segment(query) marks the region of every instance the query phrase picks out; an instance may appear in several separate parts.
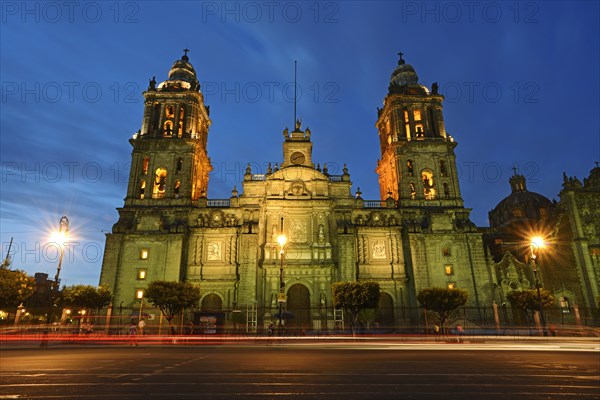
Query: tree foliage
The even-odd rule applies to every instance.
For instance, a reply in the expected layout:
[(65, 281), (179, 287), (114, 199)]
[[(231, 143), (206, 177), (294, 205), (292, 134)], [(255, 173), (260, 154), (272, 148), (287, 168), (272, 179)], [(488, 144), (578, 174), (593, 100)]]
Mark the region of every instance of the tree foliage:
[[(508, 293), (507, 298), (514, 306), (525, 311), (535, 311), (539, 310), (539, 303), (538, 294), (536, 289), (527, 289), (525, 290), (516, 290)], [(548, 290), (540, 289), (541, 303), (542, 301), (542, 308), (548, 308), (554, 304), (554, 298)]]
[(333, 300), (333, 306), (336, 308), (341, 308), (351, 315), (352, 327), (354, 333), (358, 324), (359, 313), (363, 310), (377, 308), (380, 296), (380, 288), (378, 283), (374, 282), (364, 282), (358, 281), (356, 282), (339, 282), (332, 284)]
[(468, 297), (468, 291), (461, 289), (437, 288), (427, 288), (419, 291), (417, 298), (422, 307), (435, 313), (442, 326), (442, 329), (445, 329), (446, 322), (458, 308), (466, 304)]
[(10, 270), (6, 268), (0, 268), (0, 308), (11, 308), (16, 307), (21, 303), (33, 295), (35, 288), (35, 282), (34, 278), (29, 276), (22, 270)]
[(64, 307), (68, 307), (86, 309), (98, 309), (106, 306), (110, 303), (112, 296), (109, 289), (104, 286), (97, 287), (89, 285), (74, 285), (63, 288), (58, 302)]
[(183, 310), (198, 304), (200, 297), (200, 293), (199, 288), (189, 283), (185, 282), (159, 281), (155, 281), (150, 283), (145, 293), (145, 298), (156, 307), (158, 307), (170, 324), (173, 318)]

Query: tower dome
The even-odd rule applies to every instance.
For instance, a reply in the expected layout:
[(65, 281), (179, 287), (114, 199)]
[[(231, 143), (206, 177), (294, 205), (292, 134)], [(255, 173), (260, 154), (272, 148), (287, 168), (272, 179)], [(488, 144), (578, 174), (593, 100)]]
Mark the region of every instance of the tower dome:
[(418, 76), (412, 65), (406, 63), (402, 56), (404, 56), (402, 52), (398, 53), (399, 57), (398, 64), (391, 76), (390, 80), (389, 93), (395, 93), (418, 94), (425, 95), (429, 93), (429, 91), (425, 86), (418, 83)]
[(174, 62), (168, 74), (168, 80), (161, 83), (158, 87), (159, 90), (192, 90), (196, 91), (199, 90), (199, 82), (197, 78), (195, 69), (189, 61), (189, 57), (187, 55), (188, 49), (185, 49), (182, 58)]
[(396, 84), (401, 86), (418, 85), (418, 77), (412, 65), (406, 63), (402, 57), (403, 53), (399, 52), (399, 58), (398, 65), (392, 74), (390, 84)]

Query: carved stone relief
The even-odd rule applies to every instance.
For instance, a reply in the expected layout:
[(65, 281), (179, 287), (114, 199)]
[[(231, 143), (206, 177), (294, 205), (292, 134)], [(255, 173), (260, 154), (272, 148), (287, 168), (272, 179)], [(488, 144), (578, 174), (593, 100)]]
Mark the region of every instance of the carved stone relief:
[(207, 260), (210, 261), (218, 261), (222, 260), (222, 256), (221, 243), (219, 242), (208, 242), (207, 247)]
[(372, 241), (371, 246), (371, 255), (372, 259), (377, 260), (386, 259), (386, 253), (385, 244), (384, 240), (380, 239), (377, 239)]

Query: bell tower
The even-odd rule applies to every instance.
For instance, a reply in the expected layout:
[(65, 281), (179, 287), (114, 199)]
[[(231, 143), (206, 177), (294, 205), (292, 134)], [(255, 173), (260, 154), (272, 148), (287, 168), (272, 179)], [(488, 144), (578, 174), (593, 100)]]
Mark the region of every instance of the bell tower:
[(137, 205), (188, 205), (202, 197), (206, 197), (209, 173), (212, 168), (206, 151), (208, 131), (211, 123), (209, 116), (209, 107), (205, 106), (196, 73), (187, 56), (189, 50), (185, 49), (182, 58), (175, 61), (168, 75), (167, 80), (157, 85), (154, 77), (150, 80), (148, 88), (143, 94), (145, 99), (142, 128), (129, 140), (133, 147), (128, 189), (124, 206)]
[(383, 108), (378, 110), (378, 118), (376, 124), (379, 136), (381, 155), (376, 170), (379, 176), (380, 193), (382, 201), (390, 197), (397, 201), (399, 207), (421, 207), (426, 206), (463, 207), (463, 201), (460, 194), (454, 149), (457, 144), (445, 130), (442, 111), (442, 102), (444, 98), (438, 91), (438, 83), (433, 83), (431, 90), (418, 82), (418, 77), (413, 67), (405, 62), (400, 52), (398, 65), (392, 74), (388, 91)]

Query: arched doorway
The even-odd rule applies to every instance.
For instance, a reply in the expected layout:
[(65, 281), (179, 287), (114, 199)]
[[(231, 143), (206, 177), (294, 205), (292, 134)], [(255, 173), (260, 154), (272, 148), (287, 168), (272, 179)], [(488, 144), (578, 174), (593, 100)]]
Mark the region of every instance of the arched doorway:
[(222, 301), (220, 297), (218, 295), (214, 294), (208, 294), (202, 301), (201, 307), (201, 311), (204, 312), (210, 312), (221, 311), (222, 309)]
[(294, 284), (288, 289), (287, 296), (287, 311), (293, 314), (294, 317), (288, 321), (290, 328), (294, 328), (300, 330), (307, 330), (312, 329), (311, 319), (310, 298), (310, 294), (307, 288), (301, 284)]
[(389, 294), (385, 293), (381, 293), (377, 309), (376, 320), (380, 328), (385, 329), (395, 329), (395, 318), (394, 313), (393, 302), (392, 298)]
[(194, 326), (196, 327), (193, 332), (204, 334), (213, 334), (222, 333), (225, 315), (222, 311), (222, 300), (217, 294), (209, 294), (201, 301), (201, 311), (194, 313)]

